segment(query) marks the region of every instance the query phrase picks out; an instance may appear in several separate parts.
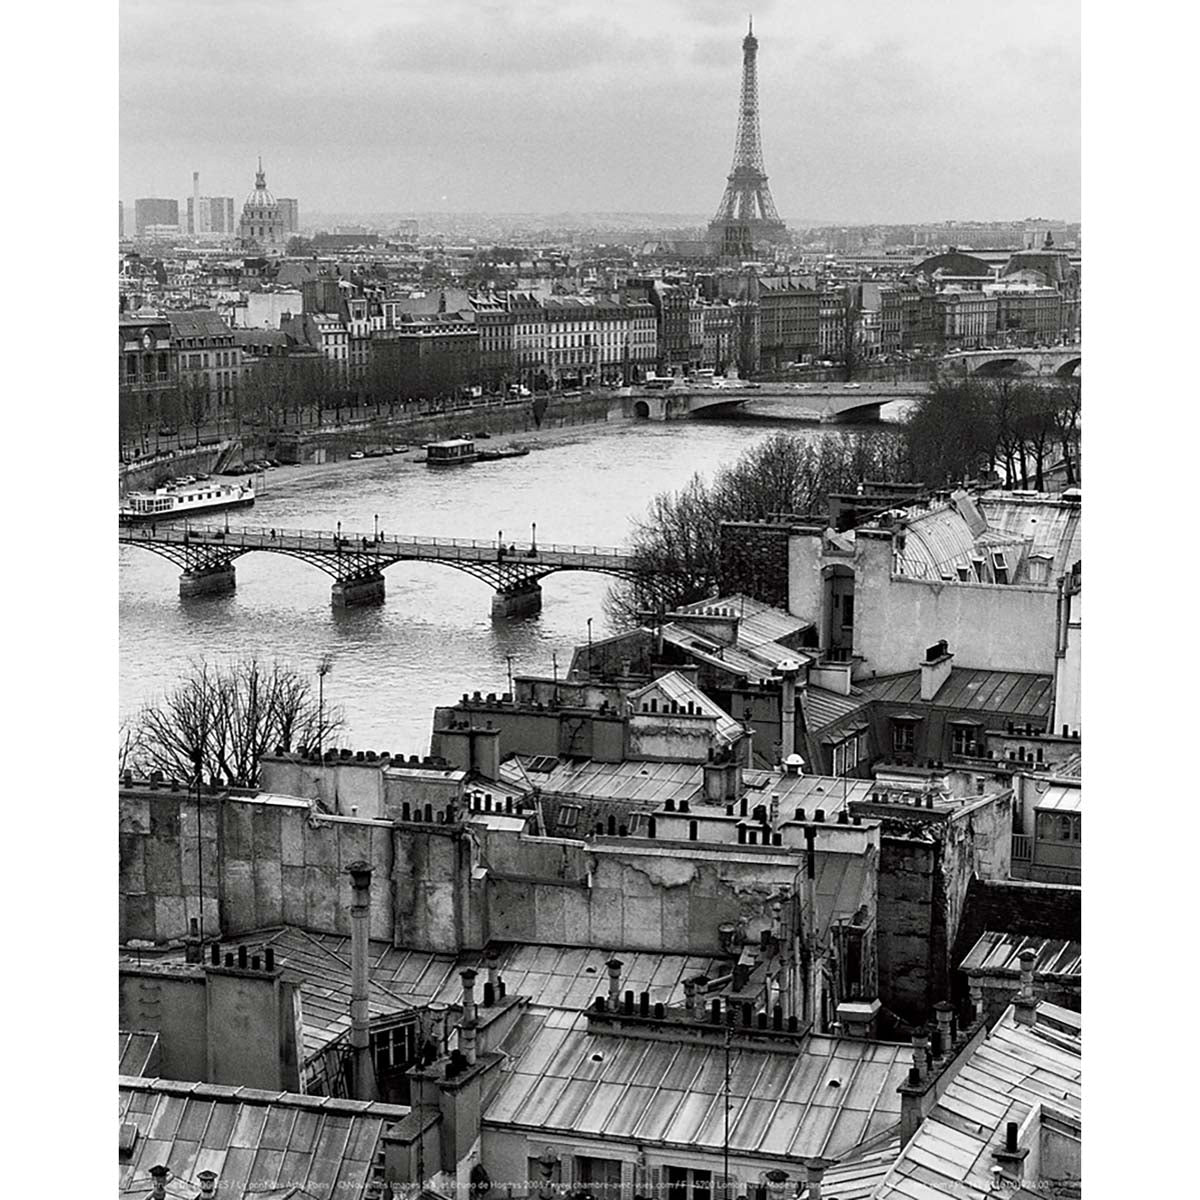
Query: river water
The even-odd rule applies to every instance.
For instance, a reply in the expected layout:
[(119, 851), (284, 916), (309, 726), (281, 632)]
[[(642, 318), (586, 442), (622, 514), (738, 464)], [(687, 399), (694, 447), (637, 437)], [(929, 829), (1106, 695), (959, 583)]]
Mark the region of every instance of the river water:
[[(608, 634), (602, 604), (610, 580), (591, 573), (557, 573), (544, 580), (542, 613), (522, 619), (492, 620), (490, 587), (459, 571), (435, 564), (399, 563), (386, 569), (386, 602), (378, 607), (336, 610), (330, 604), (331, 579), (314, 567), (274, 554), (251, 554), (236, 560), (237, 590), (228, 596), (180, 600), (177, 567), (144, 550), (122, 545), (120, 552), (120, 705), (123, 716), (163, 694), (193, 662), (257, 655), (312, 674), (325, 652), (334, 656), (324, 695), (346, 715), (342, 744), (408, 754), (427, 752), (435, 705), (454, 703), (464, 691), (507, 691), (508, 657), (514, 673), (551, 673), (553, 653), (565, 672), (573, 646), (586, 640), (589, 616), (595, 639)], [(527, 541), (534, 521), (539, 543), (621, 545), (656, 491), (681, 488), (695, 471), (707, 475), (780, 426), (803, 436), (822, 437), (822, 428), (789, 421), (745, 420), (576, 427), (531, 437), (540, 447), (524, 458), (437, 471), (401, 456), (269, 471), (266, 492), (250, 511), (230, 513), (230, 523), (283, 528), (371, 531), (376, 517), (384, 532), (454, 537)]]

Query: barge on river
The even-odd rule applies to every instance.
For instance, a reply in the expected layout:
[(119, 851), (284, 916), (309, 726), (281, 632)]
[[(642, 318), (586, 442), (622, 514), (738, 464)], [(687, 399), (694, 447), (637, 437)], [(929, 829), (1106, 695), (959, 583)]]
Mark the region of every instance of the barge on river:
[(469, 438), (455, 438), (432, 443), (426, 445), (426, 464), (431, 467), (440, 467), (466, 464), (475, 461), (478, 457), (474, 439)]
[(254, 482), (238, 483), (218, 483), (209, 481), (186, 485), (164, 485), (151, 492), (131, 492), (118, 512), (121, 524), (131, 524), (208, 514), (217, 510), (252, 506), (255, 498)]

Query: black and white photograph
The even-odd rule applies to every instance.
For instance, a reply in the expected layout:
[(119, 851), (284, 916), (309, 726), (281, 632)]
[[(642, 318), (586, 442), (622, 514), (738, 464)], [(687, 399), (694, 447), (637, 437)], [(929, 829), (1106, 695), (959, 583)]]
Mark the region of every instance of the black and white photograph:
[[(1131, 440), (1141, 424), (1161, 443), (1190, 444), (1165, 405), (1187, 408), (1186, 221), (1146, 214), (1092, 248), (1089, 357), (1098, 359), (1083, 436), (1083, 9), (1072, 0), (608, 0), (118, 0), (94, 46), (114, 124), (77, 163), (72, 205), (95, 223), (95, 294), (47, 310), (54, 376), (90, 381), (87, 483), (43, 432), (19, 452), (35, 461), (25, 502), (50, 489), (65, 506), (35, 528), (53, 560), (21, 602), (74, 608), (55, 657), (89, 686), (86, 749), (48, 714), (42, 773), (76, 766), (95, 824), (71, 829), (91, 873), (74, 875), (43, 832), (17, 894), (33, 915), (70, 871), (75, 898), (42, 929), (61, 948), (69, 932), (95, 953), (60, 999), (87, 1006), (97, 1108), (73, 1105), (98, 1138), (80, 1194), (112, 1194), (103, 1163), (116, 1141), (117, 1196), (150, 1200), (998, 1200), (1138, 1194), (1146, 1136), (1083, 1135), (1083, 710), (1095, 721), (1088, 879), (1121, 913), (1087, 920), (1093, 965), (1111, 961), (1130, 993), (1093, 981), (1091, 1113), (1118, 1103), (1099, 1084), (1111, 1055), (1171, 1059), (1187, 994), (1137, 931), (1183, 910), (1120, 875), (1133, 840), (1189, 842), (1149, 773), (1160, 758), (1119, 709), (1179, 710), (1150, 681), (1185, 666), (1166, 624), (1188, 505), (1155, 490), (1175, 470)], [(1099, 617), (1083, 654), (1084, 468)], [(1115, 350), (1142, 381), (1135, 393), (1112, 389)], [(1137, 531), (1174, 526), (1169, 552), (1139, 548)], [(95, 326), (96, 351), (66, 354), (74, 323)], [(1114, 758), (1130, 758), (1140, 790), (1109, 774)], [(110, 186), (120, 192), (114, 276)]]

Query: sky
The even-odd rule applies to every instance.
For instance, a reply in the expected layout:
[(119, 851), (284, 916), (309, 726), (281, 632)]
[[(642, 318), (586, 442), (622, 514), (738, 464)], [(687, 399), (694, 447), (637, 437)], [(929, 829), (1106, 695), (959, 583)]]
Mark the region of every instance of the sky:
[[(120, 0), (120, 196), (187, 196), (197, 169), (203, 194), (245, 198), (260, 154), (274, 195), (299, 198), (301, 214), (317, 212), (625, 212), (713, 214), (734, 154), (742, 50), (750, 3), (732, 0)], [(1080, 213), (1080, 10), (1074, 0), (753, 0), (764, 160), (776, 206), (784, 219), (852, 223), (1043, 218), (1078, 220)]]

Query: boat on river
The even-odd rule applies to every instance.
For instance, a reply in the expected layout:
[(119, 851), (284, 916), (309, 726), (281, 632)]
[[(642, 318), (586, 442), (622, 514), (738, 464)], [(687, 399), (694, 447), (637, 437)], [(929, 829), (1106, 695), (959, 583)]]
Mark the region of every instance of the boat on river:
[(129, 493), (119, 511), (119, 521), (124, 525), (202, 515), (219, 510), (253, 505), (255, 498), (255, 483), (220, 483), (208, 481), (184, 485), (168, 484), (151, 491), (141, 491)]
[(427, 444), (425, 462), (429, 467), (438, 467), (460, 465), (476, 461), (479, 455), (473, 438), (455, 438)]
[(513, 445), (494, 449), (486, 449), (477, 451), (476, 457), (477, 461), (485, 462), (524, 456), (529, 454), (529, 448), (525, 446)]

